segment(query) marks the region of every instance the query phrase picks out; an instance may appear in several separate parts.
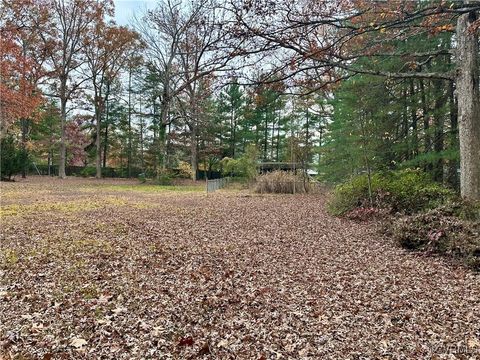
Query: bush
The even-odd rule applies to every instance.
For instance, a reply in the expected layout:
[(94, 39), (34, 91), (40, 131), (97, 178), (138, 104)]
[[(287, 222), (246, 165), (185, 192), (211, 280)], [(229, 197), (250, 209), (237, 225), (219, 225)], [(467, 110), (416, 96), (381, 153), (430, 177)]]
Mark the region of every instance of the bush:
[(395, 240), (402, 246), (411, 250), (424, 250), (436, 253), (444, 254), (464, 260), (469, 266), (480, 271), (480, 204), (475, 205), (459, 202), (453, 202), (421, 214), (403, 217), (394, 222), (392, 233)]
[(433, 182), (426, 173), (416, 170), (402, 170), (393, 172), (372, 174), (371, 179), (372, 196), (373, 204), (370, 204), (369, 194), (368, 179), (367, 175), (356, 176), (349, 181), (336, 187), (330, 200), (328, 206), (329, 211), (335, 215), (342, 215), (358, 207), (375, 207), (386, 209), (392, 213), (399, 212), (409, 214), (434, 208), (447, 202), (455, 197), (454, 192), (438, 183)]
[(96, 175), (96, 167), (90, 166), (86, 166), (80, 171), (80, 175), (83, 177), (95, 177)]
[(303, 193), (308, 192), (310, 188), (310, 184), (307, 182), (305, 182), (305, 187), (302, 176), (296, 175), (292, 172), (278, 171), (274, 171), (272, 172), (258, 176), (256, 179), (255, 192), (260, 193), (295, 193)]
[(238, 159), (234, 159), (226, 157), (221, 160), (220, 163), (221, 168), (224, 175), (231, 176), (243, 177), (249, 179), (254, 179), (257, 174), (257, 150), (255, 146), (252, 145), (248, 146), (244, 155)]
[(156, 179), (155, 183), (158, 185), (166, 186), (173, 185), (173, 178), (171, 174), (166, 172), (165, 172), (161, 174), (160, 174), (158, 178)]
[(28, 161), (27, 156), (25, 152), (16, 148), (14, 138), (11, 136), (7, 136), (1, 140), (0, 146), (1, 150), (1, 168), (0, 166), (1, 174), (1, 178), (10, 180), (12, 176), (13, 176), (21, 172), (23, 164)]
[(184, 161), (180, 161), (178, 164), (178, 177), (182, 178), (191, 179), (193, 178), (193, 174), (194, 174), (192, 167), (189, 163)]

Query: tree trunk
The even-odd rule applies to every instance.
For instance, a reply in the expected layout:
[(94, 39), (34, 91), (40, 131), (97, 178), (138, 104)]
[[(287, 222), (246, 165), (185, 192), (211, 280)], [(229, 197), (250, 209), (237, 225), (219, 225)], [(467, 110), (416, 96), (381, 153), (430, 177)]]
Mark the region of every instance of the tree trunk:
[(263, 153), (264, 151), (263, 157), (265, 162), (267, 159), (267, 155), (268, 137), (268, 118), (266, 109), (264, 113), (265, 119), (264, 138), (264, 146)]
[(433, 149), (439, 158), (433, 162), (432, 172), (434, 180), (439, 182), (443, 182), (443, 167), (444, 163), (443, 158), (437, 154), (441, 154), (444, 149), (444, 113), (442, 109), (447, 99), (448, 93), (445, 93), (443, 86), (444, 84), (442, 80), (433, 80), (434, 94), (434, 99), (435, 97), (433, 115), (434, 128)]
[(60, 95), (61, 111), (60, 117), (61, 122), (61, 126), (60, 128), (61, 132), (60, 147), (60, 152), (58, 176), (62, 179), (66, 178), (65, 165), (66, 167), (66, 136), (65, 132), (66, 118), (66, 105), (67, 101), (66, 90), (66, 80), (62, 80)]
[(479, 50), (478, 39), (478, 33), (470, 31), (470, 27), (477, 18), (475, 11), (461, 15), (458, 19), (457, 27), (457, 76), (458, 119), (459, 127), (460, 155), (460, 166), (461, 170), (460, 179), (460, 188), (462, 197), (468, 200), (480, 200), (480, 103), (479, 80), (479, 65), (478, 56)]
[(127, 170), (128, 178), (132, 177), (131, 176), (131, 172), (132, 152), (132, 135), (131, 114), (132, 111), (131, 106), (131, 96), (132, 88), (131, 90), (132, 73), (132, 69), (130, 66), (129, 70), (128, 91), (128, 142), (127, 163)]
[[(426, 93), (423, 79), (419, 80), (420, 85), (420, 89), (422, 109), (424, 137), (424, 153), (430, 152), (431, 148), (430, 126), (429, 125), (429, 110), (427, 102)], [(425, 171), (431, 171), (431, 166), (427, 163), (425, 166)]]
[(140, 156), (142, 173), (145, 174), (145, 168), (144, 149), (144, 136), (145, 126), (143, 117), (142, 112), (142, 99), (140, 96), (140, 109), (139, 113), (140, 119)]
[(51, 167), (52, 151), (50, 150), (49, 149), (47, 161), (48, 167), (48, 176), (52, 175), (51, 174)]
[(95, 108), (96, 128), (96, 178), (99, 179), (102, 177), (101, 166), (101, 119), (100, 106), (98, 98), (95, 100), (95, 104), (96, 110)]
[(152, 121), (153, 125), (153, 141), (152, 146), (154, 150), (153, 152), (154, 157), (153, 162), (153, 172), (156, 176), (158, 169), (158, 155), (159, 155), (157, 151), (155, 151), (158, 147), (158, 141), (157, 137), (158, 125), (156, 115), (156, 107), (155, 100), (154, 98), (152, 103), (153, 107), (153, 117)]
[(412, 124), (412, 154), (411, 152), (412, 158), (413, 158), (418, 155), (418, 122), (416, 113), (415, 100), (415, 95), (414, 80), (410, 78), (410, 113)]
[(409, 130), (408, 113), (408, 109), (407, 90), (405, 84), (402, 91), (403, 105), (402, 120), (402, 135), (404, 143), (403, 142), (404, 149), (402, 157), (404, 161), (409, 160), (409, 152), (410, 154), (409, 145)]
[(26, 145), (28, 128), (28, 120), (26, 119), (21, 119), (21, 126), (22, 130), (21, 137), (21, 141), (22, 161), (22, 170), (21, 174), (22, 178), (26, 179), (27, 169), (27, 164), (28, 154)]
[(103, 157), (103, 165), (102, 163), (103, 168), (106, 168), (107, 159), (108, 143), (108, 121), (106, 121), (105, 128), (104, 144)]
[(105, 111), (105, 134), (104, 139), (103, 160), (103, 168), (106, 168), (107, 161), (108, 143), (108, 136), (109, 116), (109, 99), (110, 87), (110, 83), (108, 80), (106, 84), (107, 85), (107, 89), (105, 99), (106, 108)]
[[(455, 82), (451, 81), (448, 88), (449, 96), (450, 127), (449, 144), (450, 149), (458, 150), (458, 109), (456, 100), (455, 95), (454, 83)], [(457, 171), (459, 164), (456, 158), (452, 158), (449, 162), (447, 173), (447, 183), (454, 188), (458, 190), (459, 184), (459, 179)]]
[(280, 141), (280, 118), (277, 120), (279, 121), (279, 125), (277, 127), (277, 133), (276, 150), (276, 159), (277, 163), (279, 161), (279, 157)]
[(191, 158), (192, 176), (192, 180), (197, 180), (198, 163), (197, 154), (197, 130), (195, 124), (191, 129)]
[(167, 129), (167, 125), (161, 120), (160, 119), (158, 130), (158, 139), (157, 152), (158, 164), (156, 176), (157, 180), (161, 179), (160, 178), (161, 173), (165, 170), (165, 164), (166, 156), (165, 152), (166, 146), (165, 147)]

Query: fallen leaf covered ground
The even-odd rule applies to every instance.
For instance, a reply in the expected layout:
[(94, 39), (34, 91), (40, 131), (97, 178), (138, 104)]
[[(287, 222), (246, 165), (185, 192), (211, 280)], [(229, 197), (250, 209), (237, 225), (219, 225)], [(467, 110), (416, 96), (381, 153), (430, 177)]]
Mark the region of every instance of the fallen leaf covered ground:
[(197, 186), (170, 188), (141, 185), (130, 181), (31, 178), (24, 182), (1, 184), (0, 307), (0, 358), (81, 359), (400, 359), (444, 358), (480, 359), (480, 276), (442, 259), (405, 251), (380, 235), (373, 223), (359, 223), (329, 216), (325, 211), (325, 198), (320, 195), (257, 195), (225, 191), (207, 195)]

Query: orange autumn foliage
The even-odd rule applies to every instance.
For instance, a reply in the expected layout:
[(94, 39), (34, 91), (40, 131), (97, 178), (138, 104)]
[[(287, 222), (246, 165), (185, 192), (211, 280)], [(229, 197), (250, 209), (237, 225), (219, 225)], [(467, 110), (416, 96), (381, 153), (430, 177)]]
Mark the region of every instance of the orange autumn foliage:
[(6, 131), (11, 124), (20, 119), (33, 118), (37, 117), (37, 111), (42, 102), (42, 98), (41, 93), (37, 90), (32, 75), (34, 71), (34, 65), (33, 61), (23, 54), (22, 49), (19, 44), (15, 41), (14, 34), (15, 30), (3, 29), (0, 33), (0, 116), (1, 122), (0, 124), (2, 132)]

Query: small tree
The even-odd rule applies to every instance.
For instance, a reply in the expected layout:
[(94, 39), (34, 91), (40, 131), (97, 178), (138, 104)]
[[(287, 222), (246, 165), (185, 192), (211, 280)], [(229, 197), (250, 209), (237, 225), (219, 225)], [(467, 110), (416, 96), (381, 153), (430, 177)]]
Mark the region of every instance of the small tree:
[(15, 143), (13, 136), (9, 135), (1, 139), (1, 167), (0, 171), (2, 180), (11, 180), (12, 176), (18, 173), (22, 170), (22, 164), (27, 161), (25, 152), (20, 150), (16, 148)]
[(234, 175), (239, 177), (243, 177), (249, 180), (253, 180), (257, 174), (257, 161), (258, 151), (255, 145), (248, 145), (244, 155), (238, 159), (226, 158), (222, 159), (221, 164), (223, 173), (229, 175)]

